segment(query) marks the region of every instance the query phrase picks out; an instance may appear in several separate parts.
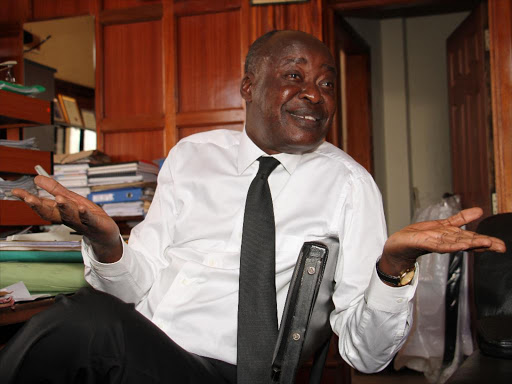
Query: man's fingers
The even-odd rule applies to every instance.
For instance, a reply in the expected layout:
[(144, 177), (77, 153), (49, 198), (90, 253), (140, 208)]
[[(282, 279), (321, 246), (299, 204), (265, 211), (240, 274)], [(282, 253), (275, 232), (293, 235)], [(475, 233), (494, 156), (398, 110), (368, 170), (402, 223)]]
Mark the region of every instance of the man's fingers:
[(442, 253), (451, 252), (461, 250), (471, 250), (480, 249), (500, 252), (504, 252), (506, 249), (505, 243), (500, 239), (483, 235), (468, 231), (451, 231), (440, 231), (432, 232), (430, 236), (424, 241), (425, 248), (433, 252)]
[(444, 225), (449, 225), (457, 227), (460, 227), (473, 221), (477, 219), (482, 216), (483, 212), (482, 208), (476, 207), (471, 208), (467, 209), (461, 211), (455, 215), (448, 218), (444, 220), (439, 221)]
[(34, 183), (38, 186), (54, 196), (61, 195), (71, 199), (74, 193), (68, 190), (55, 180), (49, 177), (39, 175), (34, 178)]

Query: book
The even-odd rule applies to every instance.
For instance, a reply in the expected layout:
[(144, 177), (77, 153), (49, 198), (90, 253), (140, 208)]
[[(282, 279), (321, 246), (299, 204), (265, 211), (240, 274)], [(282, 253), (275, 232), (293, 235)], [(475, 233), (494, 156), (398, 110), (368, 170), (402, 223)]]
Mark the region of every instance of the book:
[(125, 183), (139, 182), (144, 181), (156, 181), (156, 175), (151, 175), (154, 177), (148, 177), (144, 178), (144, 175), (133, 175), (131, 176), (124, 176), (102, 177), (97, 177), (89, 178), (88, 181), (89, 186), (102, 185), (112, 184)]
[(99, 165), (94, 165), (89, 168), (88, 173), (91, 177), (93, 175), (108, 174), (113, 174), (125, 172), (141, 172), (148, 173), (156, 175), (159, 171), (159, 168), (156, 164), (144, 161), (133, 161), (131, 162), (124, 162), (107, 164)]
[(149, 188), (156, 189), (157, 183), (155, 182), (135, 181), (137, 182), (121, 183), (112, 184), (96, 185), (90, 186), (91, 192), (98, 191), (111, 190), (124, 188), (131, 187), (136, 187)]
[(0, 262), (56, 262), (79, 263), (83, 263), (83, 258), (80, 251), (39, 251), (35, 250), (29, 251), (10, 251), (0, 250)]
[(122, 202), (135, 201), (140, 200), (143, 196), (144, 191), (143, 188), (132, 187), (134, 188), (125, 188), (110, 190), (92, 192), (88, 195), (88, 199), (97, 204), (113, 202)]
[(55, 164), (54, 167), (54, 175), (58, 175), (79, 174), (87, 174), (87, 171), (89, 167), (89, 163), (70, 163), (66, 164)]
[(102, 207), (107, 214), (112, 217), (119, 217), (144, 216), (144, 202), (139, 200), (139, 201), (126, 202), (118, 203), (107, 203), (102, 205)]
[(0, 251), (27, 251), (31, 250), (50, 251), (81, 251), (81, 241), (12, 241), (0, 240)]
[(88, 285), (84, 278), (84, 263), (69, 263), (55, 262), (51, 263), (41, 262), (0, 262), (0, 280), (2, 286), (7, 286), (18, 282), (22, 280), (31, 294), (44, 292), (53, 294), (74, 292), (80, 288)]
[[(66, 187), (67, 189), (84, 197), (87, 197), (91, 192), (91, 188), (87, 186), (85, 187)], [(55, 197), (46, 191), (42, 189), (38, 188), (38, 196), (42, 198), (55, 199)]]

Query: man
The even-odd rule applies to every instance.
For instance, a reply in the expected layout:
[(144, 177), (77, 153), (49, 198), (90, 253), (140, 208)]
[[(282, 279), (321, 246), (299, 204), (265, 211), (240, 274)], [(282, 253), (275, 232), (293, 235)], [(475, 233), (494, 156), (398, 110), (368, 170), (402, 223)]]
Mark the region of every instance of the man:
[[(85, 235), (83, 250), (87, 280), (95, 287), (130, 303), (157, 327), (123, 303), (97, 292), (80, 293), (69, 299), (64, 299), (32, 321), (10, 344), (0, 359), (0, 375), (6, 370), (21, 383), (43, 378), (57, 382), (89, 381), (136, 382), (264, 382), (270, 380), (270, 363), (262, 370), (264, 379), (251, 380), (237, 374), (240, 347), (237, 342), (239, 283), (246, 226), (244, 211), (253, 180), (269, 156), (280, 161), (265, 176), (272, 195), (275, 233), (275, 295), (277, 318), (281, 317), (293, 269), (303, 242), (328, 236), (339, 238), (340, 246), (335, 276), (334, 311), (331, 315), (331, 325), (340, 338), (339, 349), (344, 359), (361, 371), (373, 372), (384, 368), (403, 343), (411, 325), (410, 301), (414, 294), (417, 278), (401, 287), (392, 287), (393, 277), (407, 274), (412, 277), (417, 256), (431, 251), (444, 253), (465, 249), (491, 249), (504, 252), (504, 244), (500, 240), (463, 231), (459, 227), (479, 217), (482, 210), (471, 209), (449, 219), (412, 225), (387, 239), (379, 191), (368, 173), (345, 153), (324, 141), (335, 112), (335, 63), (327, 47), (310, 35), (293, 30), (267, 33), (250, 47), (240, 92), (247, 105), (245, 132), (214, 131), (185, 138), (172, 149), (159, 175), (158, 188), (147, 218), (132, 231), (128, 246), (121, 241), (117, 226), (98, 206), (66, 190), (52, 179), (37, 176), (36, 183), (56, 196), (55, 202), (42, 200), (21, 190), (13, 191), (42, 216), (55, 222), (62, 222)], [(66, 371), (53, 367), (66, 358)], [(376, 263), (379, 258), (378, 273), (390, 282), (384, 283), (377, 273)], [(25, 356), (20, 363), (11, 356)]]

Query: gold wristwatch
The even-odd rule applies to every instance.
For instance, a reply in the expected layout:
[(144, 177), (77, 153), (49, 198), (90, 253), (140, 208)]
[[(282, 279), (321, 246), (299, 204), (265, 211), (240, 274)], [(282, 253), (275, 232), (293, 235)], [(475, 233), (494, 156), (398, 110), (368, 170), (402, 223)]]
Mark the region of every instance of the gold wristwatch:
[(416, 265), (412, 267), (400, 272), (398, 276), (389, 275), (383, 272), (379, 268), (379, 261), (376, 264), (376, 270), (378, 275), (381, 280), (390, 284), (397, 287), (405, 286), (410, 284), (414, 277), (416, 269)]

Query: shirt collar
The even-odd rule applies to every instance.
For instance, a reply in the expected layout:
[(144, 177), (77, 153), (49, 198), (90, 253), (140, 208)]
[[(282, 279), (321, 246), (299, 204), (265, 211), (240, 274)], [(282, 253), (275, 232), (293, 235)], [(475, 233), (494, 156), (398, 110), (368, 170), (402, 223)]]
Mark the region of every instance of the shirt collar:
[[(239, 147), (238, 160), (238, 175), (242, 174), (245, 170), (261, 156), (268, 156), (265, 152), (256, 145), (248, 136), (244, 127)], [(278, 153), (280, 154), (273, 155), (283, 166), (288, 173), (292, 174), (296, 168), (302, 157), (302, 155), (283, 153)]]

